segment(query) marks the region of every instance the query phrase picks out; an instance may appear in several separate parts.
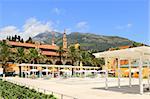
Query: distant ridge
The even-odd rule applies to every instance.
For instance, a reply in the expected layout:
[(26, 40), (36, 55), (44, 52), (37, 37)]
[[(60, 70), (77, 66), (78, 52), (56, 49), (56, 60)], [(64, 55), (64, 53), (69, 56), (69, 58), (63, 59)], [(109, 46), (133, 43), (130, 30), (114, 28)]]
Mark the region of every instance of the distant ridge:
[[(129, 40), (129, 39), (117, 36), (112, 36), (98, 35), (90, 33), (83, 33), (77, 32), (73, 32), (67, 35), (67, 39), (68, 45), (70, 45), (76, 43), (78, 41), (82, 49), (87, 50), (92, 50), (103, 51), (108, 49), (111, 48), (122, 46), (129, 46), (133, 45), (134, 41)], [(39, 34), (34, 37), (33, 36), (33, 40), (42, 42), (47, 44), (51, 44), (51, 41), (52, 37), (51, 32), (44, 32)], [(58, 32), (55, 32), (55, 43), (58, 45), (62, 45), (62, 38), (63, 34)]]

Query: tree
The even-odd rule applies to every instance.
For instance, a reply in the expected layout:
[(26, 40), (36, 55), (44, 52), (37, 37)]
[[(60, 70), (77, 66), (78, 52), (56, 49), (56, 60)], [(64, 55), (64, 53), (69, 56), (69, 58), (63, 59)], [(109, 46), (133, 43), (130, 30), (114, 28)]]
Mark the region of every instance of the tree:
[(7, 45), (6, 41), (1, 41), (0, 44), (0, 56), (1, 54), (0, 60), (2, 61), (3, 73), (5, 77), (6, 69), (6, 68), (10, 59), (12, 58), (12, 53), (10, 49), (10, 47), (11, 46)]
[(9, 39), (8, 35), (6, 39), (9, 40)]
[(19, 35), (18, 38), (17, 38), (20, 43), (21, 38)]
[(17, 35), (14, 36), (14, 41), (18, 40), (17, 39)]
[(27, 43), (33, 43), (32, 38), (30, 36), (26, 42)]
[(28, 57), (29, 61), (28, 59), (29, 63), (34, 63), (32, 64), (36, 63), (39, 63), (45, 60), (46, 58), (46, 56), (42, 55), (39, 50), (31, 48), (29, 50)]
[[(13, 56), (13, 60), (17, 63), (21, 64), (22, 62), (26, 62), (27, 60), (27, 54), (26, 56), (25, 51), (23, 47), (18, 47), (16, 52), (15, 52)], [(21, 66), (19, 66), (19, 75), (21, 78)]]
[(85, 63), (83, 64), (88, 65), (90, 61), (90, 57), (91, 58), (89, 53), (86, 51), (80, 51), (80, 52), (79, 56), (80, 54), (79, 61)]
[(75, 65), (75, 63), (78, 59), (79, 55), (78, 57), (78, 52), (75, 48), (74, 46), (70, 46), (68, 50), (68, 54), (67, 52), (69, 58), (71, 59), (72, 63), (72, 65)]
[(23, 37), (20, 41), (20, 42), (24, 43)]
[(12, 35), (12, 41), (15, 41), (15, 39)]
[(134, 42), (132, 46), (134, 47), (143, 46), (144, 44), (136, 42)]
[(11, 41), (11, 36), (10, 37), (9, 35), (8, 40)]
[(94, 58), (96, 57), (92, 54), (96, 52), (94, 51), (88, 51), (90, 59), (89, 57), (89, 63), (94, 66), (98, 67), (102, 67), (100, 66), (104, 65), (104, 59), (100, 58)]
[(26, 56), (25, 51), (23, 47), (19, 47), (15, 49), (17, 49), (17, 50), (14, 54), (14, 58), (13, 58), (15, 62), (21, 64), (22, 62), (26, 62), (27, 60), (27, 54)]
[(62, 46), (61, 45), (57, 51), (58, 55), (59, 53), (60, 62), (65, 51), (64, 50)]

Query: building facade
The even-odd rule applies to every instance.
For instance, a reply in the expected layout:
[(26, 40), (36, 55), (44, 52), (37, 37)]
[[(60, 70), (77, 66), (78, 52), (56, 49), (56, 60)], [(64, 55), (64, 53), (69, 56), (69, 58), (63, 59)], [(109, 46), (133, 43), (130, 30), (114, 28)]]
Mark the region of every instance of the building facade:
[[(66, 52), (68, 47), (67, 46), (67, 39), (66, 34), (65, 32), (67, 31), (64, 31), (62, 40), (63, 42), (63, 48), (64, 52), (62, 56), (61, 57), (62, 57), (60, 61), (60, 57), (60, 56), (58, 52), (59, 48), (60, 47), (56, 45), (54, 39), (54, 34), (52, 34), (53, 38), (52, 36), (52, 42), (51, 46), (50, 44), (40, 44), (39, 42), (29, 43), (25, 42), (13, 41), (6, 40), (6, 43), (11, 46), (11, 50), (16, 51), (18, 47), (21, 47), (25, 49), (25, 51), (28, 51), (30, 48), (37, 49), (39, 50), (41, 54), (47, 56), (47, 59), (46, 64), (57, 65), (71, 65), (71, 61), (67, 56)], [(9, 62), (8, 66), (6, 67), (9, 67), (5, 70), (9, 72), (14, 71), (18, 71), (18, 67), (14, 66), (16, 65), (12, 63), (14, 62)]]

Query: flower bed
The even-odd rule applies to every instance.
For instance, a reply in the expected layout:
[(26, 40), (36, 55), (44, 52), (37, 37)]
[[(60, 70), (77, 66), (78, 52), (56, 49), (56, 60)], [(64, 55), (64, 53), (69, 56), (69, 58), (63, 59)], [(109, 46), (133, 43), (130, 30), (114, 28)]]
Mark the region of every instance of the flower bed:
[(0, 97), (4, 99), (58, 99), (56, 98), (52, 95), (48, 95), (43, 93), (37, 92), (37, 91), (33, 89), (29, 89), (28, 87), (22, 86), (17, 85), (9, 82), (0, 80)]

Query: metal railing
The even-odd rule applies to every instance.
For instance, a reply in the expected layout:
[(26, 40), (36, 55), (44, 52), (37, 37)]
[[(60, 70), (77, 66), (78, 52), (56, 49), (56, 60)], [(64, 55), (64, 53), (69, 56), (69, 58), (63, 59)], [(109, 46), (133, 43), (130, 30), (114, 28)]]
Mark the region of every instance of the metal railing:
[(56, 98), (61, 99), (78, 99), (78, 98), (71, 96), (67, 95), (57, 92), (51, 90), (43, 89), (45, 88), (40, 88), (36, 86), (31, 85), (24, 83), (18, 82), (11, 79), (7, 79), (3, 78), (2, 77), (3, 81), (7, 81), (15, 84), (20, 86), (24, 86), (29, 88), (30, 89), (34, 89), (38, 92), (41, 92), (45, 94), (51, 94), (55, 96)]

